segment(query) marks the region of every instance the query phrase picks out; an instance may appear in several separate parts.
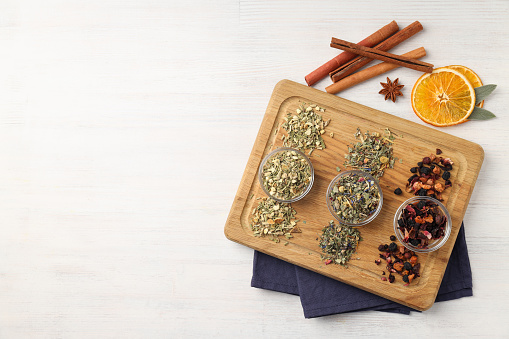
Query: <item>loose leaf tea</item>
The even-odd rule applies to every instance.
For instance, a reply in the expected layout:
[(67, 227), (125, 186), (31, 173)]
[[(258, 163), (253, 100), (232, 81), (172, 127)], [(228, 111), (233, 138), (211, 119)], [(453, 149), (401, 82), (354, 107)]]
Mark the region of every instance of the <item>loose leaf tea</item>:
[(309, 156), (314, 149), (325, 149), (326, 147), (322, 135), (330, 122), (330, 120), (324, 121), (322, 117), (318, 112), (324, 112), (325, 109), (314, 104), (308, 105), (304, 104), (296, 110), (297, 115), (293, 115), (290, 113), (284, 118), (285, 122), (281, 125), (288, 135), (283, 135), (282, 139), (284, 147), (291, 147), (301, 150), (305, 150), (309, 149)]
[[(453, 169), (453, 161), (449, 158), (445, 158), (438, 155), (443, 154), (441, 150), (437, 149), (437, 155), (431, 154), (427, 157), (423, 157), (422, 161), (418, 162), (416, 167), (411, 168), (410, 172), (415, 173), (407, 180), (406, 191), (418, 196), (428, 196), (440, 201), (444, 200), (442, 196), (445, 189), (452, 186), (451, 177), (451, 172)], [(440, 182), (441, 177), (444, 181)]]
[(403, 241), (410, 244), (415, 247), (424, 249), (428, 247), (429, 241), (439, 239), (444, 236), (447, 222), (447, 218), (441, 210), (437, 203), (430, 200), (421, 200), (409, 204), (404, 208), (398, 220), (399, 229), (404, 235)]
[(310, 184), (312, 179), (311, 168), (307, 160), (303, 155), (293, 150), (283, 150), (272, 155), (263, 166), (262, 175), (263, 184), (269, 195), (277, 199), (286, 200), (290, 200), (303, 194), (306, 189)]
[(319, 245), (323, 253), (321, 258), (327, 265), (331, 263), (338, 264), (344, 266), (350, 259), (352, 255), (356, 250), (358, 242), (362, 240), (360, 233), (357, 229), (343, 225), (337, 225), (331, 220), (330, 224), (322, 229), (322, 234), (319, 240)]
[(393, 149), (392, 144), (394, 142), (395, 138), (394, 134), (387, 128), (383, 136), (376, 132), (370, 133), (367, 130), (363, 135), (358, 127), (356, 133), (353, 135), (360, 141), (348, 147), (349, 154), (345, 155), (345, 166), (365, 171), (369, 173), (378, 180), (382, 176), (383, 176), (385, 169), (394, 167)]
[(296, 225), (298, 221), (295, 218), (296, 211), (288, 204), (276, 202), (277, 201), (265, 197), (259, 202), (258, 206), (253, 209), (252, 214), (253, 216), (251, 225), (250, 225), (254, 235), (258, 237), (264, 237), (266, 236), (277, 243), (280, 242), (279, 236), (284, 236), (287, 240), (293, 237), (292, 233), (299, 233), (300, 231)]
[(380, 194), (374, 180), (364, 176), (354, 173), (349, 173), (339, 178), (334, 184), (329, 194), (330, 203), (335, 213), (346, 222), (356, 224), (363, 221), (371, 216), (376, 210), (380, 201)]
[[(418, 263), (418, 257), (416, 253), (402, 246), (399, 246), (393, 242), (390, 245), (386, 244), (380, 244), (378, 248), (379, 252), (380, 250), (379, 259), (374, 260), (377, 265), (381, 265), (381, 259), (385, 259), (387, 264), (386, 268), (389, 273), (389, 280), (385, 277), (381, 277), (382, 281), (388, 281), (392, 284), (395, 280), (393, 273), (401, 275), (405, 286), (407, 286), (416, 278), (420, 276), (420, 263)], [(395, 240), (395, 236), (391, 236), (391, 241)], [(385, 271), (382, 271), (382, 275), (385, 275)]]

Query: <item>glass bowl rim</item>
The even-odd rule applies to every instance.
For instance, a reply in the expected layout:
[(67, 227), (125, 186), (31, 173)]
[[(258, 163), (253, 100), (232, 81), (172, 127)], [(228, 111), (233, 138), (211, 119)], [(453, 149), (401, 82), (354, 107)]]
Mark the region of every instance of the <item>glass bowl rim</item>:
[[(335, 176), (330, 182), (326, 192), (326, 201), (329, 211), (332, 215), (339, 223), (352, 227), (356, 227), (363, 226), (369, 223), (375, 219), (381, 211), (383, 203), (383, 193), (380, 185), (377, 179), (373, 177), (370, 173), (360, 170), (349, 170), (340, 173)], [(329, 198), (329, 194), (331, 191), (333, 186), (339, 178), (349, 174), (358, 174), (368, 178), (374, 182), (377, 189), (379, 193), (380, 199), (378, 206), (374, 213), (369, 216), (369, 217), (358, 223), (354, 223), (348, 222), (339, 217), (336, 212), (332, 208), (331, 203)]]
[[(394, 215), (393, 228), (394, 226), (394, 232), (399, 242), (408, 249), (415, 252), (423, 253), (427, 253), (435, 251), (442, 247), (447, 241), (451, 233), (452, 229), (452, 222), (450, 214), (444, 204), (443, 204), (438, 200), (434, 198), (427, 196), (415, 196), (406, 200), (399, 206)], [(431, 247), (425, 248), (418, 248), (410, 244), (403, 241), (404, 239), (399, 228), (398, 221), (401, 214), (403, 210), (409, 203), (414, 202), (420, 200), (428, 200), (436, 203), (447, 218), (447, 221), (445, 229), (445, 235), (438, 239), (434, 242)]]
[[(297, 149), (290, 147), (279, 147), (268, 153), (262, 160), (258, 169), (258, 175), (259, 183), (264, 193), (270, 198), (276, 201), (284, 203), (290, 203), (295, 202), (302, 199), (308, 194), (312, 187), (314, 183), (314, 168), (310, 159), (301, 151)], [(270, 195), (263, 183), (262, 175), (263, 173), (263, 168), (266, 163), (273, 155), (283, 151), (295, 151), (304, 158), (310, 167), (311, 173), (311, 179), (309, 184), (305, 190), (298, 196), (291, 199), (286, 200), (274, 197)]]

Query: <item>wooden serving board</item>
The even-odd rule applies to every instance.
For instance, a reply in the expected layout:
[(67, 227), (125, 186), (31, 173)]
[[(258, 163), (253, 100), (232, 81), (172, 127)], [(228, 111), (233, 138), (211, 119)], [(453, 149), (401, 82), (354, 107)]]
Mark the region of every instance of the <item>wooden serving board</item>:
[[(225, 226), (225, 235), (229, 239), (270, 255), (370, 292), (418, 310), (426, 310), (433, 305), (484, 158), (484, 151), (479, 145), (439, 131), (335, 96), (288, 80), (283, 80), (276, 84)], [(348, 153), (348, 145), (357, 141), (353, 135), (359, 126), (363, 133), (367, 131), (383, 133), (387, 127), (398, 136), (393, 145), (395, 158), (403, 159), (402, 163), (396, 161), (394, 168), (386, 170), (380, 181), (384, 197), (383, 208), (375, 220), (360, 228), (362, 239), (347, 268), (337, 265), (325, 265), (321, 260), (321, 251), (317, 240), (323, 227), (334, 219), (326, 206), (326, 191), (330, 182), (337, 174), (337, 165), (343, 170), (344, 155)], [(286, 238), (276, 243), (264, 237), (255, 237), (250, 227), (252, 212), (259, 202), (257, 198), (265, 196), (258, 182), (257, 171), (264, 156), (272, 150), (282, 146), (281, 137), (285, 131), (280, 126), (288, 112), (293, 114), (302, 103), (315, 104), (326, 109), (322, 115), (325, 121), (330, 118), (331, 122), (323, 136), (326, 146), (326, 150), (315, 150), (310, 157), (315, 171), (315, 182), (309, 194), (301, 200), (291, 204), (297, 212), (298, 225), (303, 233), (296, 233), (286, 246)], [(400, 275), (396, 274), (396, 282), (381, 281), (381, 272), (386, 269), (384, 261), (378, 266), (374, 261), (379, 258), (378, 244), (390, 243), (389, 237), (394, 234), (393, 221), (395, 210), (413, 194), (405, 192), (405, 184), (412, 174), (409, 170), (425, 157), (435, 152), (438, 147), (443, 151), (442, 156), (451, 158), (454, 163), (451, 175), (452, 186), (444, 191), (444, 203), (452, 217), (452, 232), (448, 241), (441, 249), (428, 254), (418, 254), (421, 265), (421, 276), (413, 281), (409, 286), (405, 286)], [(400, 196), (392, 193), (398, 186), (404, 191)]]

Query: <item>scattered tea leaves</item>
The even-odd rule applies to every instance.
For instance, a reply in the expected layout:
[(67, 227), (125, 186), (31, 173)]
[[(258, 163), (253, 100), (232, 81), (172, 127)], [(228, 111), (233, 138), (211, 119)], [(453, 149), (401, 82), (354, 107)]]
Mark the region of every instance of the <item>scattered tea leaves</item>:
[(301, 231), (296, 227), (298, 220), (295, 219), (296, 211), (288, 204), (276, 202), (277, 201), (265, 197), (259, 202), (257, 207), (253, 208), (252, 216), (253, 214), (251, 226), (254, 235), (258, 237), (268, 237), (277, 243), (280, 241), (279, 237), (284, 236), (287, 240), (293, 237), (292, 233), (298, 233)]
[(384, 136), (382, 136), (377, 132), (369, 133), (369, 131), (363, 134), (361, 132), (359, 127), (357, 131), (354, 135), (358, 142), (349, 146), (348, 149), (349, 154), (345, 154), (345, 159), (344, 166), (361, 170), (369, 173), (378, 180), (382, 176), (383, 176), (385, 169), (394, 167), (395, 160), (393, 157), (393, 149), (392, 144), (396, 136), (387, 128), (385, 130)]
[(319, 245), (323, 253), (321, 256), (322, 261), (327, 265), (331, 263), (337, 264), (345, 266), (350, 259), (352, 255), (356, 250), (358, 242), (362, 240), (360, 233), (357, 229), (340, 224), (336, 225), (334, 221), (330, 221), (329, 225), (324, 227), (322, 230), (322, 234), (319, 240)]
[(296, 116), (289, 113), (285, 118), (285, 122), (281, 125), (288, 135), (282, 135), (283, 145), (301, 150), (325, 149), (326, 147), (322, 135), (330, 122), (330, 120), (324, 121), (322, 117), (318, 112), (324, 112), (325, 109), (313, 104), (310, 105), (304, 104), (296, 110)]

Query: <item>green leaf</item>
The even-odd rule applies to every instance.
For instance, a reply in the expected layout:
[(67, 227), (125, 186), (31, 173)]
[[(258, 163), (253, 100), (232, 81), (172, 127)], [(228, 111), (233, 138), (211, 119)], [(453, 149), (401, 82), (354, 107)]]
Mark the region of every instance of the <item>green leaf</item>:
[(488, 85), (481, 86), (476, 88), (474, 88), (476, 96), (476, 105), (480, 103), (482, 101), (490, 94), (494, 91), (497, 86), (497, 85), (492, 84), (488, 84)]
[(467, 118), (470, 120), (487, 120), (496, 117), (493, 113), (485, 109), (479, 107), (475, 107), (473, 111), (469, 117)]

